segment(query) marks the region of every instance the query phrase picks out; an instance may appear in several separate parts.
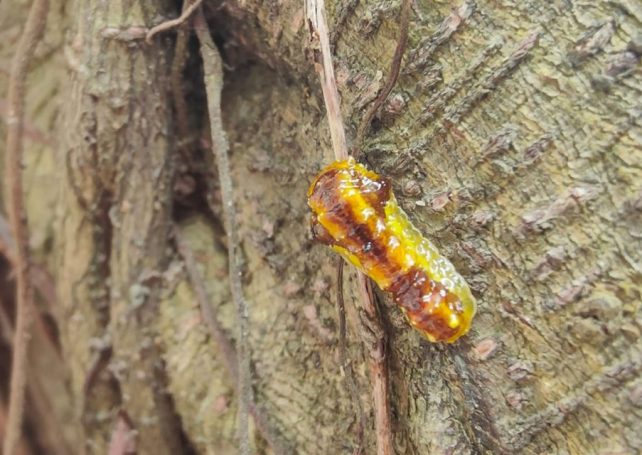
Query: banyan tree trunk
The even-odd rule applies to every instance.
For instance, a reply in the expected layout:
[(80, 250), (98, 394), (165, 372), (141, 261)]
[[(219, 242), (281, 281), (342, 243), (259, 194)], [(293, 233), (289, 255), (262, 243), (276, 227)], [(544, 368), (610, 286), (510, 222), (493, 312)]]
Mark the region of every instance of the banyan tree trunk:
[[(431, 344), (413, 331), (387, 295), (377, 294), (384, 324), (394, 450), (400, 454), (633, 454), (642, 451), (641, 315), (642, 255), (641, 2), (634, 0), (598, 2), (515, 0), (418, 0), (412, 7), (408, 45), (397, 84), (373, 123), (363, 147), (363, 162), (391, 178), (397, 198), (411, 219), (465, 277), (478, 301), (478, 312), (469, 335), (452, 345)], [(135, 449), (141, 454), (237, 453), (237, 372), (229, 367), (229, 347), (214, 335), (202, 311), (203, 295), (214, 310), (229, 342), (237, 340), (236, 309), (229, 292), (227, 248), (216, 167), (213, 163), (203, 72), (198, 45), (190, 23), (144, 40), (147, 29), (180, 14), (180, 1), (53, 1), (47, 27), (28, 80), (25, 162), (26, 200), (34, 262), (51, 275), (56, 295), (38, 292), (42, 320), (56, 319), (53, 332), (36, 323), (30, 354), (27, 437), (30, 449), (47, 453), (123, 453)], [(260, 421), (251, 424), (251, 443), (256, 453), (350, 454), (362, 443), (363, 454), (376, 453), (369, 347), (358, 334), (361, 329), (355, 269), (346, 267), (347, 353), (361, 406), (355, 402), (340, 361), (335, 254), (314, 242), (309, 232), (306, 192), (313, 175), (333, 159), (324, 102), (315, 68), (313, 42), (302, 1), (203, 1), (210, 31), (225, 61), (222, 113), (230, 154), (243, 262), (241, 273), (248, 306), (253, 398)], [(400, 29), (400, 2), (343, 0), (326, 2), (335, 70), (348, 141), (353, 141), (361, 117), (384, 85)], [(28, 5), (8, 9), (5, 1), (0, 50), (3, 63), (9, 60)], [(362, 442), (359, 435), (360, 406), (366, 423)], [(1, 301), (6, 311), (12, 293), (3, 291)]]

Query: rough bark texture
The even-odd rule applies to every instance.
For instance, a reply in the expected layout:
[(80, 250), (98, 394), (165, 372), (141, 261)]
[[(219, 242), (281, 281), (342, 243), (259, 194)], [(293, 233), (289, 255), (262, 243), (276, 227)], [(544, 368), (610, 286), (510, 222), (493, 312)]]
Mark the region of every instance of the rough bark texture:
[[(388, 333), (394, 443), (397, 453), (633, 454), (642, 451), (641, 238), (642, 214), (641, 39), (642, 6), (635, 0), (602, 1), (419, 1), (411, 19), (410, 42), (399, 80), (364, 146), (364, 161), (391, 178), (402, 207), (469, 281), (480, 305), (470, 336), (452, 346), (430, 345), (411, 329), (385, 295), (381, 300)], [(68, 391), (60, 384), (52, 412), (66, 422), (64, 440), (72, 447), (105, 454), (118, 420), (135, 429), (140, 453), (236, 453), (234, 386), (202, 321), (198, 303), (168, 234), (171, 221), (179, 223), (203, 274), (211, 302), (229, 333), (235, 333), (219, 198), (206, 148), (205, 107), (199, 61), (192, 55), (184, 75), (193, 137), (176, 139), (168, 78), (174, 34), (166, 33), (147, 46), (140, 31), (178, 13), (179, 4), (87, 1), (55, 5), (28, 96), (27, 177), (27, 203), (36, 257), (55, 273), (58, 302), (56, 313), (65, 357), (49, 373), (57, 381), (70, 376)], [(308, 30), (301, 1), (216, 3), (204, 1), (214, 36), (229, 66), (224, 89), (223, 119), (228, 137), (245, 262), (244, 281), (249, 310), (255, 399), (290, 452), (305, 454), (352, 453), (358, 421), (338, 362), (334, 256), (309, 238), (305, 195), (310, 178), (331, 159), (330, 140), (319, 85), (310, 59)], [(329, 23), (335, 47), (335, 65), (349, 141), (370, 101), (383, 84), (398, 33), (396, 1), (329, 1)], [(359, 318), (353, 284), (347, 287), (349, 352), (368, 422), (372, 423), (372, 398), (365, 351), (355, 331)], [(18, 28), (6, 27), (1, 52), (5, 62)], [(365, 454), (374, 452), (371, 426), (365, 434)], [(259, 453), (271, 453), (259, 436), (252, 442)]]
[(75, 61), (63, 125), (70, 125), (59, 158), (64, 183), (60, 200), (64, 213), (60, 220), (57, 241), (61, 267), (57, 278), (61, 320), (69, 321), (61, 333), (72, 374), (71, 386), (92, 451), (105, 452), (113, 411), (120, 409), (134, 422), (141, 451), (151, 453), (177, 453), (181, 451), (180, 432), (165, 387), (165, 376), (153, 326), (158, 310), (160, 285), (166, 267), (170, 224), (173, 159), (171, 154), (170, 109), (167, 86), (169, 69), (167, 54), (168, 43), (158, 40), (152, 47), (140, 40), (147, 28), (170, 11), (152, 2), (98, 2), (78, 2), (71, 33), (70, 56)]

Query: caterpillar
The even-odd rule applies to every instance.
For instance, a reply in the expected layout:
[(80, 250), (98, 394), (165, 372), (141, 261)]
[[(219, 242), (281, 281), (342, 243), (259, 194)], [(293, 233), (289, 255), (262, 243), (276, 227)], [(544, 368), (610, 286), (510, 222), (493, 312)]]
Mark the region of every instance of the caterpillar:
[(415, 228), (404, 211), (400, 208), (392, 191), (390, 181), (350, 158), (342, 161), (336, 161), (325, 168), (315, 177), (308, 190), (308, 204), (312, 211), (311, 225), (313, 236), (322, 243), (328, 245), (369, 277), (384, 291), (389, 292), (412, 326), (431, 342), (453, 342), (469, 331), (476, 309), (476, 302), (467, 284), (448, 259), (440, 255), (436, 247)]

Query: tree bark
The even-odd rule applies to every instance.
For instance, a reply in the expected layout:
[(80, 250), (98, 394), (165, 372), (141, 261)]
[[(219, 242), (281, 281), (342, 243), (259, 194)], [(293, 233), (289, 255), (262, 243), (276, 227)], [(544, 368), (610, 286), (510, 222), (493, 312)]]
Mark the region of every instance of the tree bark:
[[(642, 169), (640, 3), (634, 0), (604, 2), (451, 0), (415, 2), (401, 76), (365, 140), (363, 161), (372, 169), (391, 177), (397, 198), (414, 222), (467, 279), (479, 303), (471, 334), (453, 345), (432, 345), (411, 329), (387, 295), (378, 294), (385, 323), (395, 452), (402, 454), (481, 453), (631, 454), (642, 451), (641, 251)], [(55, 275), (57, 320), (64, 358), (50, 373), (60, 395), (50, 407), (64, 423), (64, 446), (105, 454), (116, 435), (132, 437), (141, 453), (237, 453), (235, 375), (225, 369), (224, 354), (203, 321), (197, 297), (169, 232), (177, 224), (201, 271), (208, 297), (231, 341), (236, 333), (235, 309), (230, 296), (220, 194), (210, 156), (202, 70), (195, 45), (190, 48), (182, 83), (190, 118), (177, 119), (169, 83), (175, 32), (164, 32), (145, 44), (146, 29), (179, 14), (174, 2), (105, 2), (89, 0), (54, 8), (30, 83), (26, 155), (27, 208), (35, 258)], [(236, 206), (244, 259), (243, 282), (248, 305), (254, 399), (283, 452), (307, 454), (354, 453), (359, 418), (339, 362), (335, 254), (314, 243), (308, 231), (307, 187), (313, 176), (332, 159), (330, 137), (302, 2), (204, 1), (205, 13), (227, 65), (223, 93), (223, 124), (229, 140)], [(365, 111), (383, 85), (399, 34), (398, 2), (336, 1), (326, 4), (347, 139), (350, 143)], [(366, 418), (364, 453), (374, 453), (373, 402), (367, 350), (358, 334), (360, 313), (354, 269), (346, 268), (348, 352)], [(252, 446), (257, 453), (274, 453), (254, 426)], [(3, 62), (11, 52), (11, 26), (0, 49)], [(179, 122), (190, 126), (186, 138), (177, 134)], [(32, 352), (48, 340), (36, 338)]]

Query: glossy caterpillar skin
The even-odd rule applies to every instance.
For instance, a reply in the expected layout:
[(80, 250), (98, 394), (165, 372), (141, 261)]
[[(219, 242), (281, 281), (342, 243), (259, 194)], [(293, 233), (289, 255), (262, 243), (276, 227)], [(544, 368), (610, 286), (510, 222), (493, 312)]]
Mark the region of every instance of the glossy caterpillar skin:
[(468, 332), (476, 309), (476, 303), (467, 284), (448, 259), (441, 256), (433, 244), (414, 227), (403, 210), (399, 207), (391, 188), (390, 180), (371, 171), (351, 158), (347, 160), (334, 162), (320, 172), (313, 181), (308, 192), (308, 203), (312, 211), (312, 230), (317, 239), (331, 247), (376, 282), (381, 289), (391, 293), (395, 302), (407, 316), (409, 323), (430, 341), (451, 343)]

